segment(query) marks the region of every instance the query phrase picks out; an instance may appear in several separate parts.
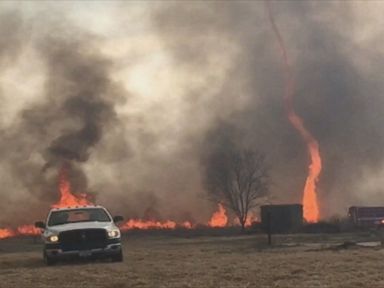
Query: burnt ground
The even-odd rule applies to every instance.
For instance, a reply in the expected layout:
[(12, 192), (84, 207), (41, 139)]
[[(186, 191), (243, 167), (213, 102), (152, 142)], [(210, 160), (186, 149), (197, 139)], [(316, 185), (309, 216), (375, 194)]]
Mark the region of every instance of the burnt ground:
[[(42, 260), (39, 241), (31, 238), (7, 239), (0, 241), (0, 288), (17, 287), (107, 287), (111, 288), (126, 287), (291, 287), (344, 287), (348, 288), (359, 287), (384, 287), (384, 250), (378, 244), (376, 236), (367, 233), (363, 235), (344, 234), (324, 235), (284, 235), (274, 237), (274, 246), (266, 247), (266, 239), (264, 235), (233, 236), (180, 236), (156, 234), (137, 235), (133, 234), (125, 235), (124, 244), (125, 261), (121, 263), (112, 263), (107, 261), (85, 262), (71, 262), (61, 263), (52, 267), (46, 267)], [(357, 242), (368, 242), (357, 246)]]

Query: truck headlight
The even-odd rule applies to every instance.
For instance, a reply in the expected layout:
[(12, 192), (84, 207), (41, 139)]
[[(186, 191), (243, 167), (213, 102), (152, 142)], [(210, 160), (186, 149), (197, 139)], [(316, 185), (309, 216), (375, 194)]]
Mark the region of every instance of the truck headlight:
[(59, 238), (57, 235), (52, 235), (47, 238), (49, 242), (54, 243), (58, 242)]
[(120, 236), (120, 231), (116, 229), (108, 231), (108, 237), (111, 238), (119, 238)]

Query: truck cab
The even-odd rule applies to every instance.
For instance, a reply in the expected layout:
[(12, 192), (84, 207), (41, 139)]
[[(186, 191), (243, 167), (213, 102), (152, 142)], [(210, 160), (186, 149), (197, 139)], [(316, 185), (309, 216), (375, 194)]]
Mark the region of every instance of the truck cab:
[(34, 226), (43, 229), (42, 238), (44, 243), (43, 254), (44, 259), (47, 265), (52, 265), (61, 259), (76, 258), (111, 258), (112, 261), (119, 262), (123, 261), (123, 255), (121, 241), (121, 233), (116, 223), (122, 220), (121, 216), (112, 217), (110, 213), (103, 206), (90, 206), (82, 206), (63, 208), (54, 208), (49, 211), (46, 222), (36, 222)]

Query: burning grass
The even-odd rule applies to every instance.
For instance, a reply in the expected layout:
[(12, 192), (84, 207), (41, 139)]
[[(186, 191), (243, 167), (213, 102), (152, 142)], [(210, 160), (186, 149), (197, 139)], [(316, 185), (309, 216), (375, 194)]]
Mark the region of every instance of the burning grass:
[[(193, 223), (189, 221), (185, 221), (180, 223), (170, 220), (160, 221), (152, 219), (130, 219), (119, 226), (122, 231), (135, 230), (155, 230), (159, 229), (172, 230), (181, 228), (184, 229), (194, 229), (199, 226), (214, 227), (225, 227), (234, 225), (236, 226), (240, 225), (236, 218), (234, 219), (233, 223), (229, 223), (226, 211), (223, 205), (219, 203), (217, 212), (214, 212), (210, 220), (206, 223)], [(69, 164), (65, 162), (62, 166), (58, 174), (58, 190), (60, 197), (58, 201), (50, 206), (53, 208), (73, 207), (93, 205), (89, 198), (92, 198), (87, 193), (77, 194), (73, 194), (68, 176)], [(8, 227), (0, 227), (0, 240), (3, 239), (10, 238), (22, 235), (40, 235), (42, 231), (30, 224), (26, 224), (13, 229)], [(245, 228), (251, 226), (256, 219), (253, 214), (246, 218)]]
[[(160, 287), (168, 288), (173, 287), (295, 287), (333, 287), (383, 287), (384, 283), (382, 273), (384, 266), (382, 259), (384, 251), (381, 247), (344, 249), (333, 250), (327, 248), (349, 241), (375, 240), (369, 234), (353, 235), (287, 235), (274, 238), (275, 246), (269, 249), (265, 244), (265, 235), (241, 236), (226, 236), (212, 237), (208, 236), (187, 238), (183, 237), (172, 237), (163, 231), (163, 234), (135, 234), (131, 231), (124, 240), (125, 263), (66, 263), (52, 267), (45, 267), (41, 258), (40, 244), (26, 238), (7, 239), (0, 242), (0, 287), (30, 287), (30, 283), (34, 282), (34, 287)], [(193, 231), (185, 230), (186, 236)]]

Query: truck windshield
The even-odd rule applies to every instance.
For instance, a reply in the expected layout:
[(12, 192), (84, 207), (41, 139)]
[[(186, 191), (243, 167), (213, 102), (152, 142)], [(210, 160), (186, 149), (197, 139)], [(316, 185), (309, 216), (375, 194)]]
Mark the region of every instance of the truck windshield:
[(111, 220), (110, 216), (106, 213), (104, 209), (98, 208), (88, 208), (86, 209), (79, 209), (56, 211), (51, 212), (48, 222), (48, 226), (52, 226), (64, 224), (68, 223), (87, 222), (95, 222), (93, 221), (102, 222), (110, 222)]

